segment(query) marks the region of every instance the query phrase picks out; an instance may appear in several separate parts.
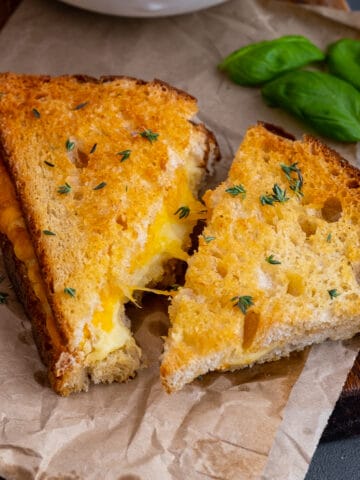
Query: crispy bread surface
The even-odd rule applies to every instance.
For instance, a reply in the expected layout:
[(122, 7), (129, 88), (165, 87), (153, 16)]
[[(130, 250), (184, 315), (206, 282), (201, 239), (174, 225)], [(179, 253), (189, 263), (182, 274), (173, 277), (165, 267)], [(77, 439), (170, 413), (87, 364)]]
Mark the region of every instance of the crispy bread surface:
[[(195, 125), (190, 121), (197, 111), (196, 99), (158, 80), (149, 83), (126, 77), (104, 77), (99, 80), (83, 76), (52, 77), (2, 74), (0, 78), (0, 135), (3, 178), (7, 178), (14, 188), (13, 194), (2, 195), (0, 202), (9, 208), (0, 225), (0, 230), (13, 245), (13, 249), (6, 248), (9, 270), (16, 271), (16, 262), (22, 262), (23, 275), (12, 275), (19, 292), (25, 290), (27, 295), (20, 294), (33, 321), (33, 327), (42, 357), (48, 364), (50, 379), (56, 391), (63, 395), (88, 388), (89, 375), (94, 382), (124, 381), (140, 367), (140, 352), (128, 328), (123, 305), (133, 297), (134, 291), (161, 280), (170, 258), (186, 260), (190, 233), (199, 218), (202, 205), (195, 199), (207, 164), (218, 155), (216, 140), (203, 125)], [(9, 225), (21, 224), (24, 241), (16, 241)], [(21, 244), (31, 245), (23, 256)], [(32, 299), (31, 288), (41, 307)], [(45, 349), (53, 349), (52, 354), (46, 354)]]
[[(231, 370), (276, 359), (313, 343), (349, 338), (360, 331), (360, 214), (360, 172), (334, 152), (314, 138), (307, 136), (300, 142), (281, 136), (275, 128), (260, 124), (249, 129), (236, 155), (227, 180), (216, 189), (205, 194), (205, 200), (209, 213), (208, 224), (199, 240), (199, 249), (190, 260), (184, 287), (174, 297), (170, 310), (171, 327), (167, 338), (161, 368), (162, 381), (168, 391), (177, 390), (200, 375), (212, 370)], [(288, 200), (265, 202), (263, 196), (273, 199), (275, 183), (281, 188)], [(296, 181), (300, 178), (294, 168), (298, 168), (303, 178), (303, 185), (296, 194)], [(235, 193), (233, 187), (243, 185), (246, 193)], [(281, 165), (292, 166), (294, 170), (287, 170), (290, 180)]]

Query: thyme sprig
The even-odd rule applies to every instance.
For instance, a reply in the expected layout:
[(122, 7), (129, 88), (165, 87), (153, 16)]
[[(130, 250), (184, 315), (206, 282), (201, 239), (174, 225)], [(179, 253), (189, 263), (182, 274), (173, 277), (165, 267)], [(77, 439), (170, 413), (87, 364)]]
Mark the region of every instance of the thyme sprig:
[(151, 144), (152, 143), (158, 139), (159, 134), (154, 132), (153, 131), (149, 129), (145, 129), (144, 131), (140, 132), (140, 136), (149, 140)]
[(71, 185), (66, 182), (65, 183), (65, 184), (61, 186), (57, 189), (57, 193), (62, 194), (66, 194), (70, 193), (71, 189)]
[(246, 190), (242, 184), (238, 184), (240, 185), (235, 185), (226, 189), (225, 192), (230, 194), (230, 195), (235, 197), (236, 196), (241, 195), (243, 199), (246, 197)]
[(273, 194), (269, 195), (261, 195), (260, 197), (260, 201), (262, 205), (271, 205), (271, 206), (276, 202), (280, 203), (284, 203), (290, 199), (286, 195), (286, 190), (281, 189), (281, 188), (278, 184), (274, 184), (273, 189)]
[[(280, 164), (280, 166), (286, 177), (289, 182), (290, 188), (295, 193), (299, 196), (303, 196), (302, 188), (303, 186), (303, 177), (301, 171), (298, 167), (296, 162), (290, 165)], [(296, 178), (292, 177), (292, 173), (296, 173)]]
[(245, 295), (243, 296), (236, 296), (231, 299), (231, 302), (235, 302), (233, 306), (235, 307), (235, 306), (239, 308), (242, 312), (245, 315), (248, 309), (249, 308), (254, 305), (253, 298), (252, 296)]

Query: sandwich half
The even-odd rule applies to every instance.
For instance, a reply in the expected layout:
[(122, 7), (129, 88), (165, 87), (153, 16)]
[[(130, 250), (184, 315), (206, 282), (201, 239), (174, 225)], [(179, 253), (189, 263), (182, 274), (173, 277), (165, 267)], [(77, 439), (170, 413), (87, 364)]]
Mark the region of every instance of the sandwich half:
[(5, 263), (16, 290), (31, 320), (34, 336), (41, 356), (48, 368), (50, 382), (56, 392), (63, 395), (88, 389), (89, 383), (123, 381), (133, 376), (141, 363), (141, 351), (134, 341), (123, 306), (145, 287), (171, 281), (175, 267), (173, 259), (186, 261), (190, 233), (202, 214), (203, 206), (196, 198), (208, 164), (219, 155), (214, 136), (201, 124), (195, 124), (192, 120), (197, 111), (197, 103), (193, 97), (158, 80), (147, 82), (125, 77), (106, 77), (98, 79), (81, 76), (52, 77), (9, 74), (0, 74), (0, 222), (1, 242)]
[(216, 189), (205, 194), (205, 201), (208, 211), (207, 227), (199, 238), (199, 248), (190, 260), (185, 283), (173, 299), (170, 309), (171, 326), (165, 345), (161, 368), (162, 382), (169, 392), (177, 390), (200, 375), (213, 370), (232, 370), (277, 359), (311, 344), (330, 339), (336, 340), (350, 338), (360, 330), (360, 172), (331, 150), (314, 138), (306, 135), (301, 142), (270, 125), (260, 124), (248, 130), (231, 167), (228, 179)]

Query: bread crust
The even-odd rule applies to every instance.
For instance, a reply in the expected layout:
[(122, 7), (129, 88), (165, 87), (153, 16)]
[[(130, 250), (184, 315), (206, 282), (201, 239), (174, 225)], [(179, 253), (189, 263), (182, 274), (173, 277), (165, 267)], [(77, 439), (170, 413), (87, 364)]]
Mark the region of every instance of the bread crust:
[[(165, 345), (160, 373), (164, 387), (169, 392), (177, 390), (198, 376), (213, 370), (226, 371), (275, 360), (314, 343), (350, 338), (360, 330), (360, 253), (359, 216), (360, 188), (360, 171), (335, 151), (314, 137), (307, 134), (299, 141), (279, 127), (259, 121), (258, 126), (250, 127), (232, 165), (227, 180), (215, 190), (206, 192), (204, 199), (210, 213), (205, 233), (211, 240), (208, 245), (200, 238), (200, 247), (190, 260), (184, 288), (175, 293), (169, 309), (171, 325)], [(297, 164), (302, 176), (302, 191), (296, 196), (282, 166)], [(277, 182), (289, 197), (284, 203), (264, 204), (261, 200)], [(248, 313), (240, 312), (234, 300), (248, 294), (254, 302)], [(228, 188), (238, 184), (245, 185), (246, 199), (233, 198), (226, 194)], [(273, 255), (278, 264), (269, 261)]]
[[(37, 258), (43, 278), (47, 297), (53, 316), (55, 327), (61, 338), (61, 345), (55, 346), (46, 325), (46, 314), (32, 287), (25, 264), (16, 257), (12, 244), (5, 235), (1, 235), (1, 245), (3, 250), (6, 266), (18, 296), (31, 320), (34, 337), (42, 360), (48, 367), (50, 381), (55, 391), (63, 395), (88, 389), (90, 373), (95, 383), (99, 381), (122, 381), (129, 377), (134, 375), (134, 370), (139, 367), (139, 351), (134, 342), (125, 345), (123, 354), (128, 356), (130, 360), (129, 370), (121, 371), (115, 367), (116, 363), (115, 355), (111, 355), (111, 361), (114, 368), (109, 370), (105, 364), (101, 364), (97, 368), (90, 372), (82, 365), (82, 361), (73, 350), (68, 342), (72, 335), (64, 321), (63, 312), (54, 299), (54, 281), (46, 252), (42, 247), (43, 235), (39, 229), (35, 212), (31, 210), (32, 206), (24, 200), (26, 183), (18, 174), (16, 163), (11, 160), (11, 148), (7, 149), (3, 130), (0, 130), (0, 154), (13, 185), (16, 186), (16, 194)], [(126, 76), (103, 76), (98, 79), (85, 75), (76, 75), (53, 77), (42, 75), (32, 75), (20, 76), (9, 73), (2, 75), (3, 81), (15, 77), (23, 83), (19, 88), (26, 89), (31, 89), (33, 84), (68, 81), (73, 80), (81, 84), (107, 84), (120, 81), (141, 86), (147, 85), (168, 92), (170, 96), (174, 96), (175, 100), (180, 99), (191, 104), (187, 109), (196, 110), (196, 101), (194, 97), (157, 79), (149, 82)], [(203, 156), (198, 166), (204, 169), (219, 158), (219, 149), (214, 136), (202, 123), (194, 127), (205, 139)], [(32, 105), (29, 101), (27, 108), (31, 109)]]

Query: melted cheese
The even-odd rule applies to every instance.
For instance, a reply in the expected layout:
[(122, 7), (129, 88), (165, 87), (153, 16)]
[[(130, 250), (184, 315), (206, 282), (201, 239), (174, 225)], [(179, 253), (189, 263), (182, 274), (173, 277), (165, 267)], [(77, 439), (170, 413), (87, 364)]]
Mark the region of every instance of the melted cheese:
[(40, 274), (39, 267), (36, 257), (19, 205), (17, 201), (15, 192), (8, 175), (2, 163), (0, 161), (0, 189), (1, 193), (0, 200), (0, 230), (9, 240), (12, 243), (15, 255), (25, 266), (29, 280), (31, 284), (35, 294), (39, 299), (44, 312), (46, 316), (46, 328), (55, 346), (61, 343), (60, 336), (53, 318), (49, 304), (46, 297), (45, 288)]
[[(160, 210), (152, 223), (148, 226), (147, 238), (144, 248), (133, 261), (130, 270), (133, 285), (122, 285), (116, 288), (109, 283), (104, 288), (100, 295), (99, 305), (94, 312), (91, 323), (91, 333), (85, 337), (91, 336), (92, 351), (86, 356), (85, 364), (89, 366), (106, 358), (109, 354), (125, 345), (131, 337), (131, 333), (122, 320), (124, 316), (123, 305), (129, 299), (133, 299), (132, 295), (135, 290), (150, 291), (161, 294), (172, 294), (154, 289), (149, 289), (145, 287), (154, 271), (154, 266), (158, 268), (168, 259), (175, 258), (186, 261), (188, 256), (184, 249), (184, 239), (188, 239), (190, 233), (199, 215), (195, 212), (202, 207), (194, 197), (186, 181), (188, 173), (186, 168), (180, 168), (179, 172), (178, 191), (172, 193), (170, 204)], [(46, 316), (46, 326), (53, 343), (60, 344), (60, 336), (47, 298), (36, 255), (19, 206), (13, 186), (2, 163), (0, 161), (0, 231), (7, 236), (13, 246), (16, 257), (23, 262), (27, 270), (27, 274), (35, 294), (39, 299)], [(174, 214), (176, 209), (184, 204), (190, 207), (191, 216), (182, 220)]]

